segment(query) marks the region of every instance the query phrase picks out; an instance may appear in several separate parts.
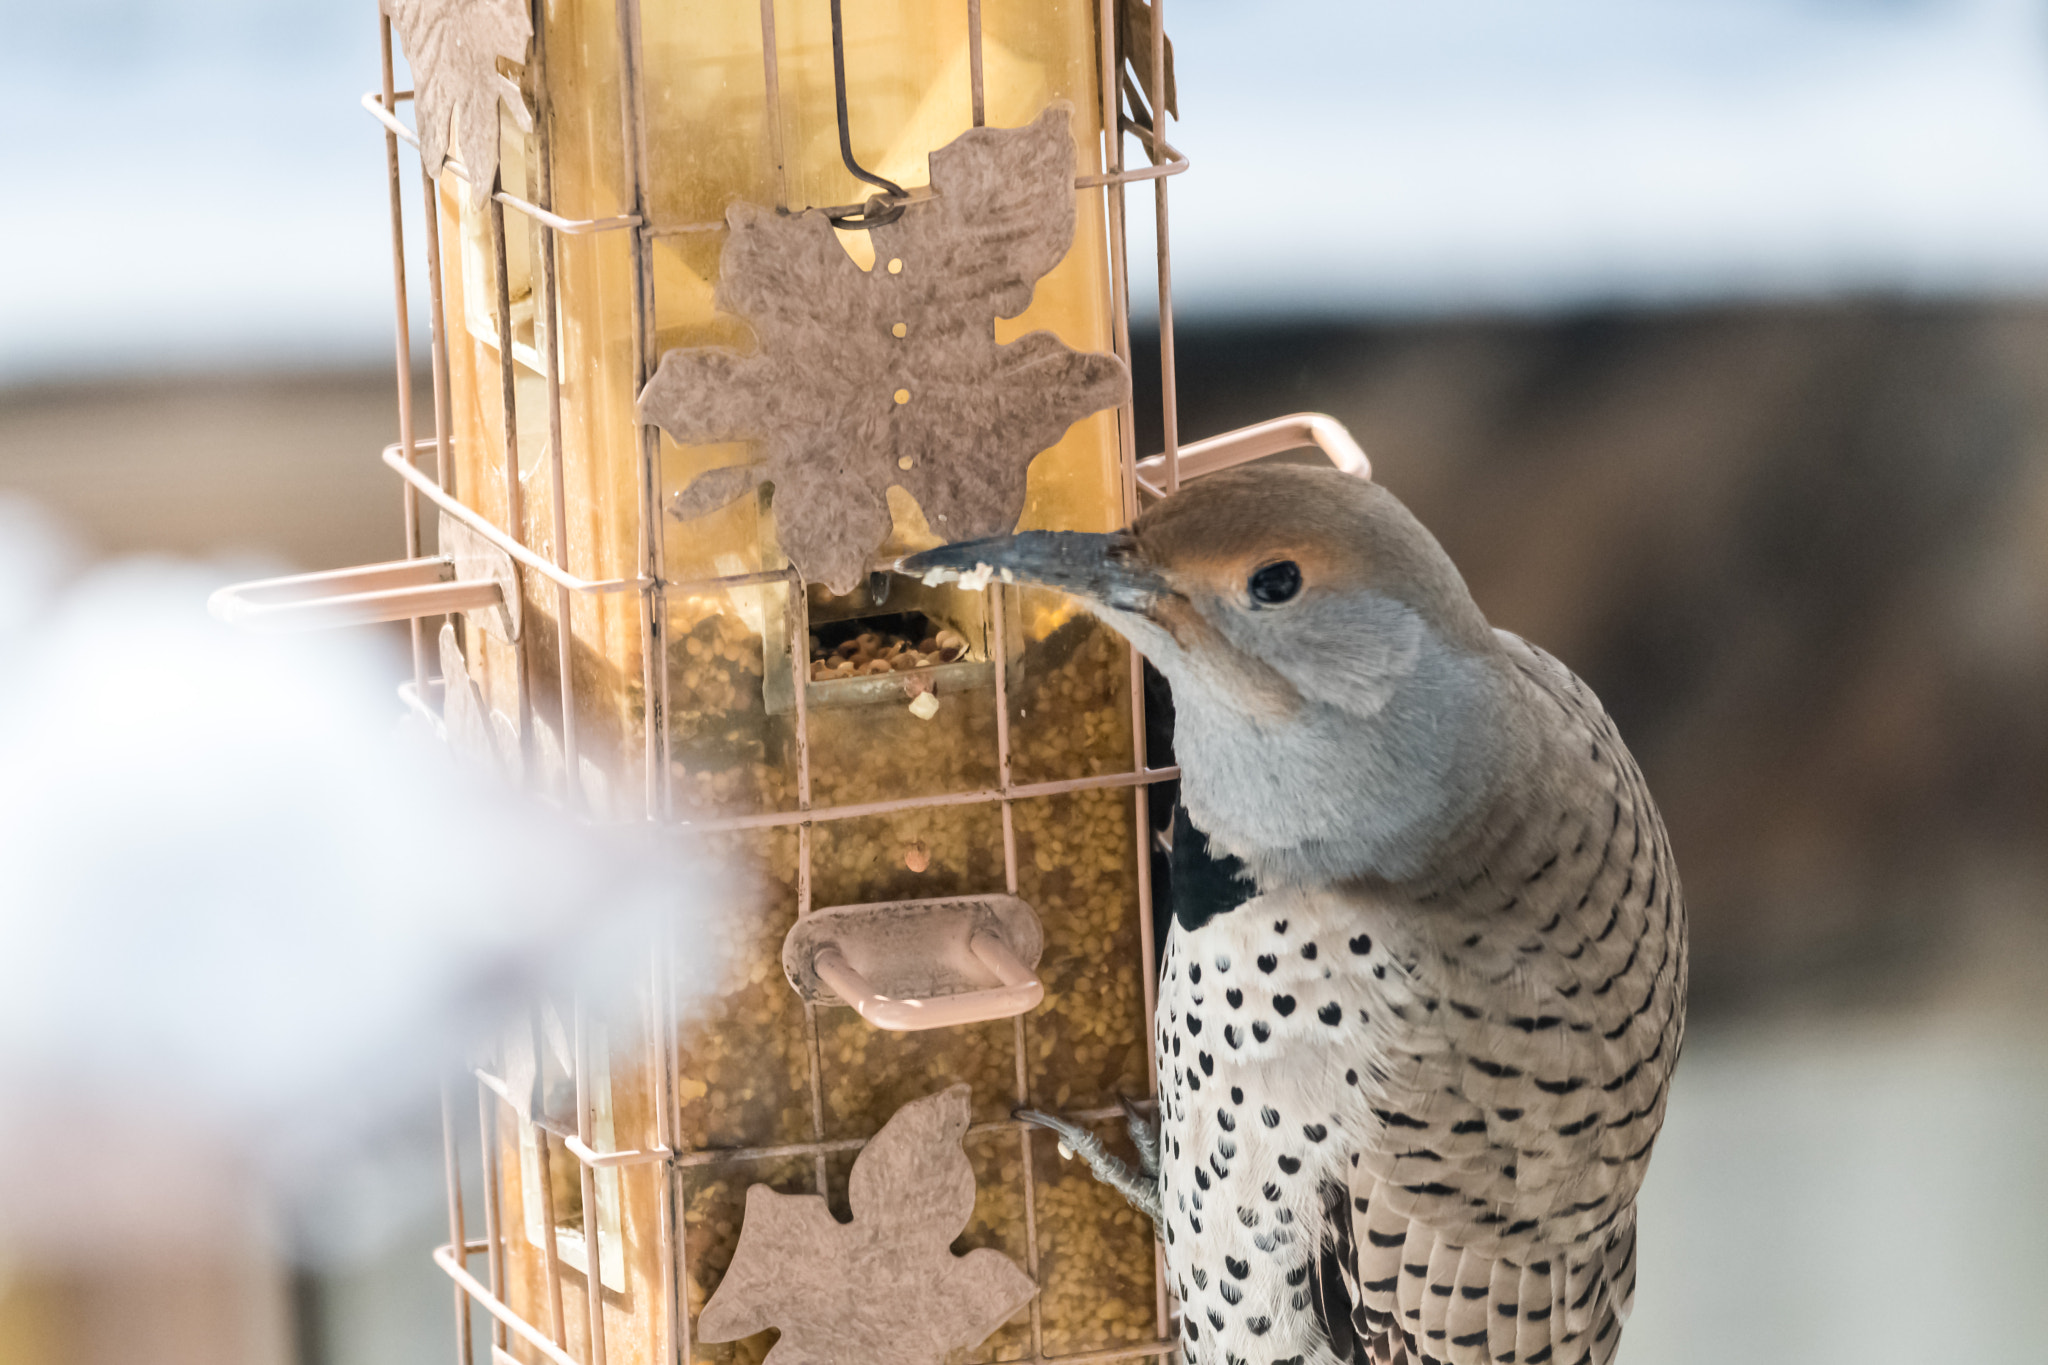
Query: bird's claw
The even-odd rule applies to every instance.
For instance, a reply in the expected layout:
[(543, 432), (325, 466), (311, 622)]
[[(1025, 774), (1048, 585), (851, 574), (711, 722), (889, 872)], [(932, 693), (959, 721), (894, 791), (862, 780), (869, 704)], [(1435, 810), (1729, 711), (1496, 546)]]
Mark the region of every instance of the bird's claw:
[(1097, 1179), (1113, 1188), (1157, 1226), (1163, 1222), (1158, 1180), (1158, 1151), (1155, 1131), (1127, 1098), (1122, 1103), (1133, 1142), (1139, 1153), (1140, 1169), (1135, 1171), (1123, 1160), (1108, 1150), (1094, 1133), (1066, 1119), (1034, 1109), (1018, 1108), (1013, 1116), (1056, 1134), (1063, 1154), (1083, 1158)]

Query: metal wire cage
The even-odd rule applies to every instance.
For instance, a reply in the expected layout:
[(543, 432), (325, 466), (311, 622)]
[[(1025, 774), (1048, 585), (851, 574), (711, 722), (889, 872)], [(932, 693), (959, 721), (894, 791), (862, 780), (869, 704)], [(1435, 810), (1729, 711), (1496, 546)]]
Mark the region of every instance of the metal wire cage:
[[(401, 479), (407, 561), (240, 590), (226, 614), (309, 623), (412, 619), (411, 709), (449, 731), (468, 705), (500, 760), (526, 787), (587, 817), (689, 831), (758, 873), (759, 904), (735, 907), (731, 978), (714, 1000), (678, 1001), (670, 963), (700, 944), (649, 943), (647, 987), (636, 1000), (546, 1000), (477, 1072), (482, 1207), (464, 1201), (456, 1090), (444, 1094), (450, 1240), (434, 1257), (454, 1282), (459, 1358), (477, 1359), (471, 1305), (488, 1313), (490, 1358), (580, 1364), (756, 1360), (759, 1339), (713, 1346), (696, 1338), (696, 1317), (731, 1253), (749, 1183), (843, 1199), (849, 1164), (897, 1105), (960, 1079), (973, 1084), (977, 1208), (964, 1240), (1010, 1253), (1040, 1288), (1028, 1309), (969, 1359), (1089, 1362), (1170, 1354), (1169, 1295), (1149, 1225), (1009, 1112), (1041, 1104), (1120, 1135), (1119, 1095), (1153, 1092), (1154, 953), (1146, 789), (1178, 773), (1147, 766), (1141, 660), (1055, 596), (997, 584), (976, 591), (822, 594), (776, 553), (767, 509), (751, 500), (705, 524), (676, 524), (663, 505), (680, 476), (716, 463), (717, 453), (679, 449), (632, 408), (665, 349), (722, 335), (708, 300), (727, 199), (751, 193), (787, 212), (843, 197), (856, 178), (897, 193), (829, 210), (850, 229), (918, 204), (860, 164), (848, 133), (848, 74), (892, 44), (913, 88), (880, 98), (919, 155), (1002, 101), (1065, 97), (1076, 106), (1078, 230), (1067, 320), (1131, 363), (1125, 196), (1152, 182), (1163, 451), (1139, 460), (1130, 401), (1040, 459), (1026, 523), (1106, 530), (1202, 472), (1303, 445), (1363, 474), (1364, 456), (1329, 418), (1302, 415), (1180, 448), (1175, 413), (1167, 179), (1188, 165), (1162, 136), (1173, 89), (1159, 0), (896, 0), (824, 26), (826, 0), (730, 0), (681, 17), (627, 0), (563, 0), (531, 6), (532, 42), (518, 77), (535, 115), (530, 135), (508, 125), (486, 199), (458, 161), (408, 187), (404, 150), (421, 142), (400, 115), (391, 20), (380, 13), (383, 86), (362, 101), (383, 127), (389, 176), (400, 441), (382, 456)], [(785, 930), (833, 904), (996, 891), (1034, 904), (1045, 926), (1041, 1008), (919, 1033), (891, 1033), (789, 990), (776, 956)], [(918, 678), (835, 675), (832, 642), (946, 628), (963, 642)], [(433, 385), (430, 437), (413, 405), (409, 273), (427, 282)], [(943, 700), (942, 719), (905, 712), (920, 690)], [(405, 198), (420, 194), (420, 241), (407, 243)], [(815, 150), (836, 124), (843, 175)], [(439, 557), (423, 555), (430, 509), (439, 523)], [(437, 650), (422, 618), (451, 613)], [(930, 113), (937, 88), (958, 112)]]

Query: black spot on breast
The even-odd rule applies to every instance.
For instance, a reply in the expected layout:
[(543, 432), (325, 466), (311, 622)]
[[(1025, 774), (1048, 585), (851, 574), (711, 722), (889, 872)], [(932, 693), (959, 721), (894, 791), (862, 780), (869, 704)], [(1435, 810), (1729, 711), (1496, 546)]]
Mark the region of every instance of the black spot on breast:
[(1460, 1296), (1468, 1300), (1475, 1300), (1486, 1297), (1490, 1290), (1489, 1286), (1481, 1285), (1479, 1286), (1460, 1286), (1459, 1291)]
[(1231, 959), (1226, 955), (1219, 955), (1214, 960), (1216, 970), (1221, 973), (1227, 973), (1231, 965)]
[(1242, 1224), (1247, 1227), (1256, 1227), (1259, 1221), (1259, 1216), (1257, 1212), (1241, 1205), (1237, 1210), (1237, 1217)]
[(1233, 1104), (1242, 1104), (1244, 1101), (1244, 1096), (1241, 1087), (1233, 1086), (1230, 1091), (1231, 1100)]
[(1189, 1070), (1186, 1075), (1186, 1088), (1192, 1093), (1199, 1093), (1201, 1086), (1200, 1079), (1193, 1070)]
[(1213, 1329), (1219, 1332), (1223, 1330), (1225, 1323), (1223, 1316), (1214, 1308), (1207, 1310), (1206, 1315), (1211, 1324)]
[(1463, 940), (1463, 946), (1467, 948), (1476, 947), (1482, 940), (1482, 935), (1478, 933), (1473, 933)]
[(1373, 974), (1376, 979), (1384, 979), (1385, 975), (1385, 968), (1383, 964), (1376, 964), (1373, 968)]
[(1181, 1055), (1181, 1040), (1180, 1036), (1176, 1034), (1171, 1038), (1171, 1055), (1177, 1057)]
[(1262, 1194), (1270, 1201), (1278, 1201), (1281, 1191), (1277, 1184), (1270, 1182), (1266, 1182), (1261, 1186)]
[(1252, 1025), (1252, 1032), (1255, 1040), (1262, 1043), (1268, 1040), (1271, 1035), (1270, 1026), (1263, 1021), (1255, 1021)]
[(1483, 1119), (1471, 1119), (1458, 1122), (1452, 1126), (1451, 1132), (1455, 1134), (1470, 1134), (1485, 1133), (1486, 1125)]
[(1277, 1127), (1280, 1121), (1280, 1114), (1270, 1106), (1261, 1108), (1260, 1115), (1262, 1123), (1269, 1128)]
[(1231, 1132), (1235, 1130), (1236, 1124), (1234, 1114), (1225, 1108), (1217, 1111), (1217, 1119), (1218, 1125), (1224, 1132)]
[(1304, 1136), (1312, 1143), (1320, 1143), (1327, 1135), (1327, 1128), (1321, 1124), (1310, 1124), (1303, 1127)]
[(1468, 1065), (1484, 1074), (1496, 1078), (1512, 1078), (1521, 1076), (1523, 1073), (1520, 1069), (1508, 1064), (1494, 1062), (1481, 1058), (1469, 1058)]
[(1368, 1230), (1368, 1240), (1371, 1245), (1381, 1248), (1388, 1248), (1399, 1247), (1405, 1243), (1407, 1232), (1405, 1228), (1397, 1232), (1391, 1233), (1384, 1233)]
[(1274, 922), (1274, 930), (1276, 933), (1283, 934), (1287, 931), (1289, 924), (1288, 920), (1282, 919)]
[(1560, 1082), (1549, 1082), (1539, 1079), (1535, 1081), (1536, 1087), (1543, 1092), (1556, 1095), (1564, 1095), (1572, 1093), (1589, 1083), (1582, 1078), (1573, 1077)]
[(1211, 1054), (1205, 1051), (1198, 1054), (1198, 1061), (1202, 1071), (1206, 1075), (1213, 1075), (1214, 1067), (1214, 1060)]
[(1452, 1296), (1453, 1287), (1449, 1285), (1433, 1284), (1428, 1287), (1431, 1294), (1440, 1297), (1448, 1298)]
[(1243, 994), (1241, 990), (1233, 988), (1226, 992), (1226, 1000), (1232, 1008), (1241, 1008), (1243, 999)]
[(1318, 955), (1318, 946), (1312, 941), (1303, 946), (1301, 950), (1301, 956), (1306, 960), (1314, 961)]
[(1189, 1220), (1192, 1230), (1198, 1235), (1203, 1232), (1203, 1227), (1199, 1217), (1191, 1214)]
[(1454, 1012), (1469, 1020), (1478, 1020), (1484, 1012), (1476, 1007), (1452, 999), (1449, 1003)]
[(1246, 1327), (1255, 1335), (1262, 1335), (1270, 1329), (1271, 1323), (1269, 1318), (1265, 1316), (1258, 1316), (1246, 1320)]
[(1226, 1025), (1223, 1031), (1223, 1035), (1226, 1042), (1233, 1049), (1241, 1047), (1242, 1035), (1235, 1025)]
[(1188, 1015), (1186, 1022), (1188, 1032), (1193, 1035), (1199, 1035), (1203, 1026), (1200, 1016)]
[(1236, 1145), (1232, 1140), (1219, 1138), (1217, 1146), (1217, 1150), (1226, 1160), (1233, 1159), (1237, 1153)]
[(1275, 995), (1273, 999), (1273, 1006), (1277, 1013), (1283, 1018), (1292, 1014), (1296, 1004), (1294, 997), (1290, 995)]
[(1298, 1173), (1302, 1164), (1298, 1158), (1283, 1155), (1279, 1157), (1277, 1163), (1284, 1174), (1292, 1175)]
[(1235, 1285), (1228, 1282), (1219, 1285), (1219, 1295), (1226, 1304), (1234, 1306), (1241, 1302), (1243, 1297), (1243, 1291)]
[(1208, 1273), (1204, 1268), (1196, 1267), (1191, 1273), (1197, 1288), (1206, 1289), (1208, 1281)]
[(1358, 1083), (1358, 1072), (1354, 1069), (1348, 1069), (1346, 1073), (1346, 1083), (1355, 1087)]
[(1520, 1108), (1498, 1108), (1495, 1112), (1500, 1119), (1506, 1122), (1514, 1122), (1523, 1116), (1524, 1110)]
[(1195, 984), (1199, 984), (1201, 977), (1201, 966), (1197, 963), (1190, 965), (1188, 974), (1190, 982)]
[(1372, 940), (1369, 934), (1362, 933), (1348, 940), (1348, 946), (1351, 952), (1358, 955), (1364, 955), (1369, 954), (1372, 948)]
[(1375, 1108), (1370, 1111), (1390, 1127), (1399, 1128), (1427, 1129), (1430, 1125), (1425, 1121), (1418, 1119), (1403, 1112)]
[(1256, 965), (1262, 973), (1271, 973), (1277, 968), (1277, 956), (1268, 954), (1258, 956)]
[(1195, 1179), (1199, 1188), (1206, 1191), (1211, 1188), (1211, 1182), (1206, 1170), (1198, 1166), (1194, 1169)]
[(1327, 1025), (1336, 1026), (1342, 1021), (1342, 1007), (1333, 1002), (1320, 1007), (1317, 1012), (1318, 1018)]
[(1228, 1168), (1220, 1155), (1212, 1155), (1209, 1164), (1219, 1178), (1227, 1178)]
[(1232, 1278), (1242, 1281), (1247, 1280), (1249, 1273), (1249, 1262), (1238, 1260), (1225, 1256), (1225, 1268)]
[(1310, 1267), (1305, 1263), (1286, 1274), (1286, 1282), (1289, 1287), (1300, 1287), (1306, 1280)]

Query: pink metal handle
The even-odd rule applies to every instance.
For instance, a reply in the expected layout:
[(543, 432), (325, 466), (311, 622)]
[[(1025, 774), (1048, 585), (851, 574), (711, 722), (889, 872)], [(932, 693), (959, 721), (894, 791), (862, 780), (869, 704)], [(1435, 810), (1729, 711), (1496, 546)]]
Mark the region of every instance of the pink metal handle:
[(863, 975), (852, 967), (835, 944), (822, 945), (813, 958), (813, 968), (820, 980), (872, 1025), (896, 1031), (910, 1031), (982, 1022), (1016, 1016), (1036, 1007), (1044, 997), (1043, 985), (998, 936), (979, 931), (968, 940), (971, 953), (1003, 983), (998, 987), (926, 999), (899, 999), (877, 994)]
[(500, 606), (505, 598), (495, 580), (456, 580), (453, 560), (445, 558), (407, 560), (234, 584), (216, 591), (209, 600), (209, 612), (218, 619), (247, 628), (271, 630), (298, 630), (383, 622)]
[[(1179, 446), (1177, 467), (1182, 480), (1190, 480), (1268, 455), (1308, 446), (1319, 448), (1339, 470), (1363, 479), (1371, 479), (1371, 462), (1342, 424), (1326, 414), (1300, 412)], [(1154, 497), (1164, 497), (1165, 456), (1161, 453), (1137, 462), (1138, 483)]]

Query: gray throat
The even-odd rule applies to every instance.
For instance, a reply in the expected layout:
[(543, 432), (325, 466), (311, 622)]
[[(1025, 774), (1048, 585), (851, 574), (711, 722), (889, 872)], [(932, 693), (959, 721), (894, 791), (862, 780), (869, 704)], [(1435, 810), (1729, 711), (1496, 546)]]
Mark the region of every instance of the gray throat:
[(1191, 818), (1218, 848), (1241, 857), (1262, 887), (1321, 885), (1363, 878), (1400, 882), (1423, 874), (1443, 846), (1480, 815), (1490, 793), (1499, 793), (1513, 756), (1504, 742), (1517, 698), (1491, 661), (1465, 655), (1435, 654), (1394, 686), (1369, 714), (1314, 700), (1286, 719), (1252, 718), (1194, 681), (1184, 690), (1176, 679), (1176, 753), (1183, 771), (1182, 797)]

